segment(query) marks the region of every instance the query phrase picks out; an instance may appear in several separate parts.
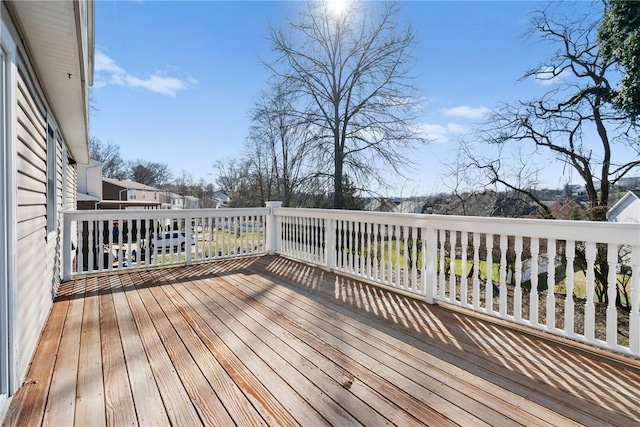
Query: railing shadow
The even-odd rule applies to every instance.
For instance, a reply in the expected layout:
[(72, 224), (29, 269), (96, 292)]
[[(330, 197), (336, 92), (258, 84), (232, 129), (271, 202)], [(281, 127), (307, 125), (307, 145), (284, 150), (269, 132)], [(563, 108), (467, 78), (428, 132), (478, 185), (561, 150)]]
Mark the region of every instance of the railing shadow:
[[(581, 412), (597, 408), (599, 419), (622, 423), (631, 418), (640, 420), (640, 408), (636, 405), (640, 395), (640, 364), (630, 359), (628, 365), (600, 356), (593, 355), (556, 338), (548, 339), (523, 332), (522, 327), (513, 328), (497, 324), (469, 311), (469, 315), (432, 305), (378, 286), (344, 276), (338, 275), (284, 258), (265, 259), (251, 267), (271, 276), (278, 284), (301, 293), (303, 288), (306, 296), (332, 309), (336, 307), (349, 307), (352, 319), (356, 322), (376, 322), (376, 327), (380, 330), (469, 374), (509, 390), (559, 413), (566, 413), (573, 418), (579, 418)], [(420, 363), (417, 353), (408, 355), (407, 363)]]

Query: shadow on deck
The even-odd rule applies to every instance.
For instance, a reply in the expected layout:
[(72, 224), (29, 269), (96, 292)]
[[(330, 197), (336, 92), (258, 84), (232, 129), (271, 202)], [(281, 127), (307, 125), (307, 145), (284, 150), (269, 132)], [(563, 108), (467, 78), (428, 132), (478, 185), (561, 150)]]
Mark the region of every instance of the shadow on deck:
[(200, 425), (483, 425), (633, 425), (640, 422), (640, 363), (636, 360), (589, 351), (566, 340), (549, 339), (446, 308), (435, 306), (362, 282), (280, 257), (262, 256), (181, 267), (85, 277), (63, 284), (57, 297), (24, 386), (14, 395), (5, 425)]

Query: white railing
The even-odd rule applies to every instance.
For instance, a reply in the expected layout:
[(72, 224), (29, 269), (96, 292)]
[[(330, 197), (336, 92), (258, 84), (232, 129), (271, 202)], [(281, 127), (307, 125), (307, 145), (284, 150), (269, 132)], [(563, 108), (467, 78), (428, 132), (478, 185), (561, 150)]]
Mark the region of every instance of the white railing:
[(640, 225), (596, 222), (468, 217), (304, 209), (274, 208), (282, 240), (274, 244), (281, 254), (417, 295), (429, 302), (445, 302), (549, 332), (625, 353), (640, 354)]
[(68, 281), (73, 275), (90, 273), (183, 264), (189, 265), (191, 262), (265, 253), (268, 249), (265, 242), (265, 223), (268, 210), (264, 208), (245, 209), (143, 210), (113, 210), (69, 211), (64, 213), (64, 227), (63, 278)]
[(281, 208), (279, 202), (269, 202), (266, 208), (207, 210), (72, 211), (64, 214), (64, 238), (63, 273), (66, 280), (78, 274), (153, 267), (264, 253), (279, 254), (380, 284), (424, 299), (430, 303), (447, 303), (620, 352), (640, 356), (640, 224), (468, 217), (309, 209)]

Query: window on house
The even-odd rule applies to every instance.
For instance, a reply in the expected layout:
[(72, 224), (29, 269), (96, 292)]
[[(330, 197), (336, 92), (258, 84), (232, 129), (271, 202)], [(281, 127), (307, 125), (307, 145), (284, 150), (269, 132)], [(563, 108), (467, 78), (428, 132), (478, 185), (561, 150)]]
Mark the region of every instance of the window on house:
[(136, 191), (135, 189), (131, 189), (130, 192), (130, 200), (136, 200), (137, 196), (136, 195)]
[(57, 165), (57, 156), (55, 130), (48, 124), (47, 129), (47, 184), (46, 188), (47, 192), (47, 215), (46, 230), (48, 235), (57, 231), (57, 187), (56, 183)]

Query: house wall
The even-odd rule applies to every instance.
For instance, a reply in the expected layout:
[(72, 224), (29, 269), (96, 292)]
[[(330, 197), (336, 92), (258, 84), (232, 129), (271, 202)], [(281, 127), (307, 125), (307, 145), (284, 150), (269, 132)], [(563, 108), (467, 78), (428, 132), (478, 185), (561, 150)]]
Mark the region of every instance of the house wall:
[[(68, 160), (64, 143), (59, 134), (55, 139), (56, 179), (56, 230), (47, 230), (47, 122), (56, 130), (58, 126), (47, 104), (43, 90), (36, 78), (25, 49), (20, 42), (13, 26), (14, 39), (18, 42), (16, 127), (17, 237), (17, 312), (16, 325), (18, 378), (24, 378), (37, 343), (51, 307), (53, 298), (60, 282), (61, 263), (62, 209), (75, 207), (75, 193), (76, 175), (75, 168)], [(3, 7), (3, 20), (7, 21), (8, 17)]]
[(103, 184), (102, 177), (102, 164), (94, 160), (90, 160), (89, 165), (77, 165), (78, 184), (77, 189), (78, 192), (102, 199)]
[(636, 197), (628, 197), (609, 217), (609, 221), (615, 222), (640, 223), (640, 200)]
[[(103, 200), (120, 200), (120, 191), (126, 188), (104, 181), (103, 180), (102, 187), (102, 196)], [(122, 196), (122, 200), (127, 200), (126, 191), (124, 191)]]

